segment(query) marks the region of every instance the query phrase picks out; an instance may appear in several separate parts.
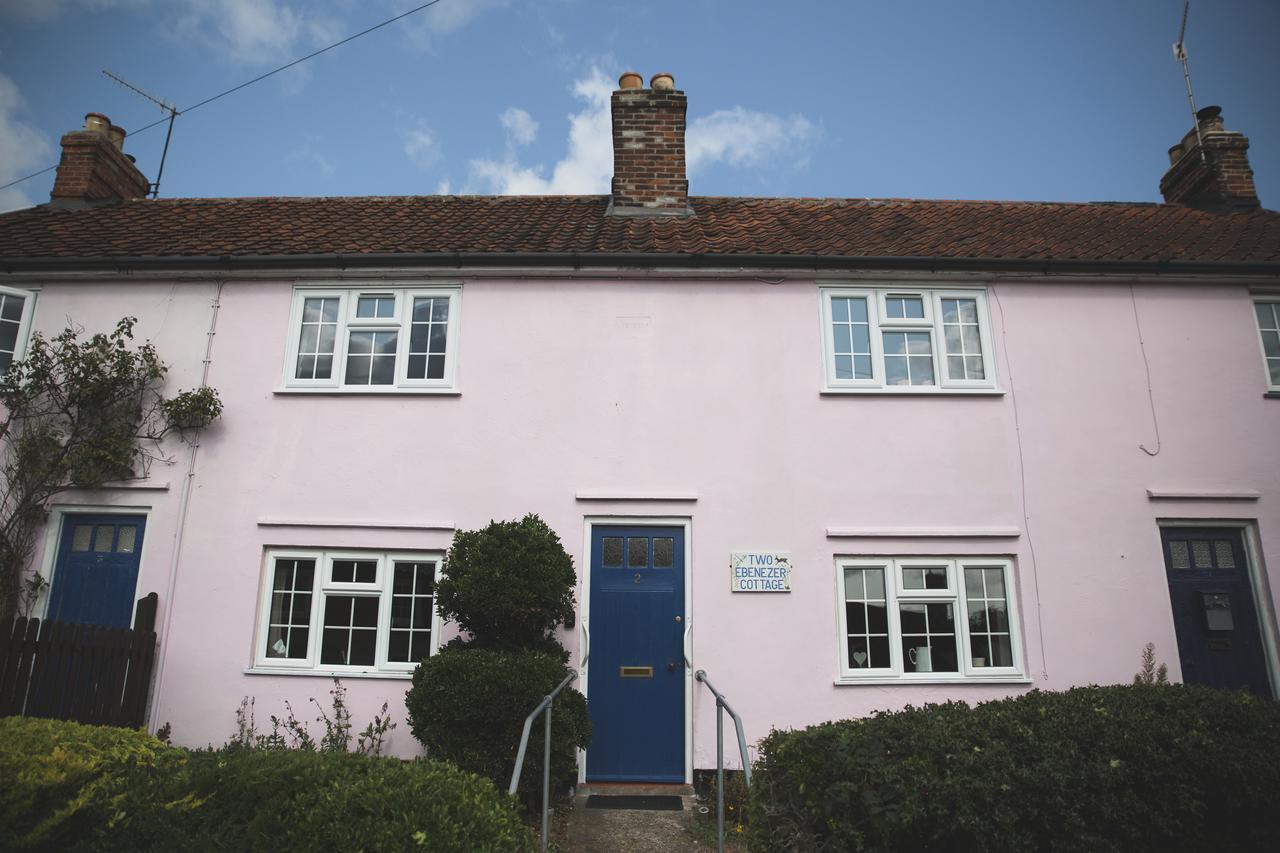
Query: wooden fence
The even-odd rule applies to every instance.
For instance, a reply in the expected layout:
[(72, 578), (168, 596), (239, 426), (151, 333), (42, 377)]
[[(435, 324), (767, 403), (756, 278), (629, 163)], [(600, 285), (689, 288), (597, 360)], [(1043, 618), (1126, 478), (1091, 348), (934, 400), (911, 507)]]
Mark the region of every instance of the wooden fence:
[(19, 618), (0, 626), (0, 716), (19, 715), (139, 728), (144, 724), (156, 647), (155, 623), (158, 599), (154, 592), (137, 601), (133, 628), (116, 628)]

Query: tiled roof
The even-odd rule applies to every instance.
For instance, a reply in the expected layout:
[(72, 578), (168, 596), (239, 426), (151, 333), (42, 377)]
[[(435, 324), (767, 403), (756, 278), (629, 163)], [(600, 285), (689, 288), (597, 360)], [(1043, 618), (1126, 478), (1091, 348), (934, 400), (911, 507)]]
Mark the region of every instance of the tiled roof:
[(20, 259), (93, 259), (457, 253), (614, 254), (655, 253), (696, 256), (790, 256), (1136, 262), (1162, 261), (1274, 263), (1280, 261), (1280, 213), (1263, 210), (1231, 213), (1205, 211), (1179, 205), (1128, 203), (1036, 203), (1020, 202), (692, 197), (693, 217), (609, 217), (607, 196), (485, 197), (387, 197), (196, 199), (139, 200), (80, 210), (41, 207), (0, 215), (0, 270)]

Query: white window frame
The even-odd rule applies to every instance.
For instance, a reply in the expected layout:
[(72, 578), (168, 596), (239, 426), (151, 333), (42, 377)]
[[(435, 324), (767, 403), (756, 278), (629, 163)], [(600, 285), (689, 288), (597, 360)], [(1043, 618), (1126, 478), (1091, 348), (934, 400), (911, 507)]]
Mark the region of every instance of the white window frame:
[[(428, 284), (381, 286), (373, 282), (363, 287), (318, 285), (294, 288), (283, 370), (282, 391), (354, 394), (423, 393), (455, 393), (461, 305), (461, 286), (456, 284)], [(409, 379), (408, 372), (413, 300), (419, 298), (446, 297), (450, 300), (443, 378)], [(298, 379), (296, 373), (304, 305), (307, 298), (327, 298), (339, 299), (332, 376), (326, 379)], [(395, 380), (391, 385), (345, 385), (347, 353), (351, 331), (396, 331)], [(395, 301), (394, 317), (389, 318), (357, 318), (356, 314), (360, 296), (391, 295)]]
[[(394, 576), (393, 565), (402, 562), (435, 562), (435, 578), (438, 583), (444, 556), (441, 552), (420, 552), (290, 548), (270, 548), (264, 554), (255, 632), (253, 665), (250, 671), (289, 674), (337, 676), (365, 675), (410, 677), (418, 662), (388, 661)], [(270, 614), (276, 560), (315, 560), (316, 571), (313, 583), (306, 657), (290, 659), (267, 656), (267, 643), (270, 632)], [(375, 653), (373, 666), (322, 664), (319, 659), (323, 629), (324, 600), (331, 595), (376, 597), (379, 602)], [(375, 583), (337, 582), (331, 580), (334, 561), (344, 559), (377, 561), (377, 574)], [(440, 645), (441, 619), (433, 592), (430, 655), (435, 655)]]
[[(832, 286), (819, 287), (824, 361), (824, 393), (944, 394), (1001, 393), (996, 376), (996, 362), (985, 288), (880, 287)], [(873, 376), (869, 379), (844, 379), (836, 377), (832, 305), (832, 298), (863, 298), (867, 305)], [(973, 299), (977, 310), (984, 376), (981, 380), (952, 379), (949, 373), (943, 324), (942, 299)], [(927, 332), (930, 337), (934, 385), (886, 385), (885, 355), (883, 349), (883, 332)], [(924, 308), (924, 318), (888, 318), (887, 299), (895, 297), (921, 298)]]
[[(27, 352), (32, 330), (37, 291), (0, 285), (0, 294), (23, 298), (23, 309), (15, 342), (15, 347), (12, 361), (16, 362), (24, 358)], [(4, 376), (8, 371), (0, 369), (0, 376)]]
[(1273, 310), (1280, 312), (1280, 294), (1257, 294), (1253, 300), (1254, 309), (1253, 316), (1254, 324), (1257, 331), (1265, 382), (1269, 393), (1280, 393), (1280, 384), (1273, 382), (1271, 376), (1270, 368), (1262, 336), (1262, 327), (1257, 316), (1257, 306), (1262, 305), (1274, 306)]
[[(988, 682), (1029, 682), (1025, 670), (1025, 654), (1022, 639), (1013, 561), (1009, 557), (985, 556), (924, 556), (886, 557), (838, 557), (835, 561), (839, 675), (835, 684), (869, 684)], [(884, 570), (890, 663), (890, 667), (871, 670), (850, 667), (844, 575), (846, 568), (880, 568)], [(1006, 610), (1008, 614), (1012, 667), (972, 666), (964, 573), (966, 568), (1000, 568), (1004, 574)], [(955, 615), (958, 672), (913, 672), (902, 659), (902, 632), (899, 604), (922, 603), (952, 603)], [(903, 588), (901, 568), (947, 568), (949, 589), (907, 589)]]

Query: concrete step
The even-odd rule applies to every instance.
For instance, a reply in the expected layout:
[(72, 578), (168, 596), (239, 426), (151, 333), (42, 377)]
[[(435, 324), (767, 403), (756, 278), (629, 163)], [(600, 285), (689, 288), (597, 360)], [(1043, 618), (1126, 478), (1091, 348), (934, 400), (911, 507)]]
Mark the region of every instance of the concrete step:
[(695, 794), (692, 785), (678, 784), (630, 783), (603, 783), (596, 782), (583, 784), (577, 788), (576, 793), (579, 798), (592, 795), (617, 796), (677, 796), (687, 799)]

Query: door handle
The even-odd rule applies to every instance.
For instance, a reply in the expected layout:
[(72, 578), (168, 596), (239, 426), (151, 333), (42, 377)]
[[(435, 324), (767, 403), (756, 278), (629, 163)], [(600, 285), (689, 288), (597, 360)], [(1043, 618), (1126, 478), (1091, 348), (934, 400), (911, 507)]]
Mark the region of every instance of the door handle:
[(667, 671), (670, 673), (674, 672), (676, 668), (676, 664), (674, 662), (668, 661), (667, 666)]

